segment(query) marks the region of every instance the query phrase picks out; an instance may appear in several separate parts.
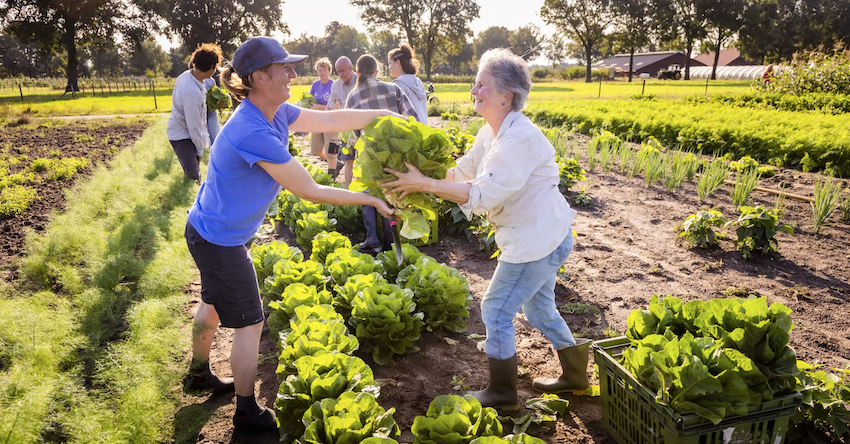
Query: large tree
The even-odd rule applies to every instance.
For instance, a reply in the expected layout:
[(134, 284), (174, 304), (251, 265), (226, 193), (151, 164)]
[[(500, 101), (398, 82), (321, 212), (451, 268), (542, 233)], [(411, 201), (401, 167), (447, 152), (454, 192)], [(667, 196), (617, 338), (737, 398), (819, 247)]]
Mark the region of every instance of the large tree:
[(610, 4), (610, 0), (545, 0), (544, 5), (539, 13), (546, 23), (554, 26), (562, 32), (571, 36), (575, 42), (579, 43), (584, 53), (584, 60), (586, 68), (586, 82), (590, 82), (594, 51), (599, 51), (599, 45), (603, 43), (607, 28), (611, 25), (615, 17)]
[(421, 57), (427, 76), (430, 80), (432, 63), (436, 50), (447, 42), (457, 42), (471, 35), (470, 22), (478, 17), (480, 7), (475, 0), (350, 0), (351, 4), (361, 9), (360, 18), (374, 31), (382, 29), (397, 30), (403, 33)]
[(652, 14), (653, 8), (653, 0), (613, 0), (613, 5), (617, 16), (615, 21), (616, 27), (616, 34), (618, 35), (620, 44), (630, 53), (628, 80), (630, 83), (633, 79), (634, 67), (634, 57), (635, 51), (644, 47), (650, 43), (654, 22)]
[(685, 50), (685, 68), (684, 80), (690, 80), (690, 65), (692, 53), (697, 42), (707, 35), (708, 23), (707, 11), (712, 0), (656, 0), (656, 7), (659, 12), (658, 19), (661, 34), (665, 34), (668, 39), (677, 39), (683, 41)]
[(747, 5), (747, 0), (711, 0), (706, 10), (707, 23), (709, 27), (707, 34), (707, 39), (714, 52), (714, 57), (710, 79), (716, 81), (716, 72), (719, 61), (720, 52), (724, 44), (736, 34), (741, 27), (743, 14)]
[(516, 54), (520, 56), (527, 61), (534, 59), (540, 55), (542, 51), (544, 42), (538, 27), (533, 24), (528, 24), (517, 29), (511, 32), (509, 38), (511, 50)]
[(184, 45), (192, 50), (202, 43), (214, 43), (221, 46), (225, 56), (229, 57), (242, 42), (252, 35), (267, 35), (277, 30), (287, 31), (287, 25), (282, 21), (281, 0), (176, 0), (168, 3), (169, 9), (163, 13), (169, 24), (171, 29), (182, 41)]
[(53, 77), (60, 77), (65, 75), (65, 61), (61, 54), (54, 52), (43, 52), (36, 44), (23, 44), (8, 34), (0, 34), (0, 75), (11, 76), (40, 77), (44, 76)]
[(95, 75), (102, 78), (117, 77), (122, 76), (127, 62), (125, 56), (121, 53), (116, 45), (112, 44), (95, 44), (89, 46), (88, 51), (93, 70)]
[[(326, 31), (323, 57), (328, 57), (333, 65), (339, 56), (348, 56), (354, 63), (362, 55), (368, 53), (370, 48), (367, 36), (351, 26), (345, 25), (341, 25), (335, 21), (326, 27)], [(374, 54), (380, 63), (386, 56), (386, 52), (383, 56), (379, 54)]]
[(510, 40), (511, 32), (508, 28), (501, 26), (492, 26), (480, 32), (473, 40), (474, 55), (476, 59), (480, 59), (481, 57), (487, 50), (495, 48), (510, 48), (511, 44)]
[(151, 19), (156, 4), (151, 0), (5, 0), (0, 3), (0, 20), (4, 30), (24, 43), (35, 43), (44, 52), (63, 50), (67, 56), (66, 74), (67, 80), (66, 91), (78, 91), (79, 62), (78, 48), (94, 40), (115, 40), (118, 34), (144, 36), (156, 29), (157, 21)]
[(169, 56), (154, 39), (150, 38), (146, 40), (131, 54), (129, 62), (130, 73), (134, 75), (155, 76), (159, 76), (168, 73), (171, 69), (171, 60)]
[(370, 45), (370, 53), (383, 62), (382, 56), (385, 59), (390, 50), (399, 47), (402, 41), (398, 34), (390, 30), (383, 30), (372, 33), (369, 37)]
[(543, 54), (552, 64), (554, 69), (560, 65), (566, 60), (568, 56), (566, 44), (561, 35), (555, 34), (546, 39), (543, 50)]

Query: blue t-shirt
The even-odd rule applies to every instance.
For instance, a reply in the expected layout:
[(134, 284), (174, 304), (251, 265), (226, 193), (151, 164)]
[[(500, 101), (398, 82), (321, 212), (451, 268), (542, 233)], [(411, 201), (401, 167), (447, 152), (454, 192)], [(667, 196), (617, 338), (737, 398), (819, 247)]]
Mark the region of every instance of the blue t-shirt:
[(246, 98), (241, 103), (218, 135), (210, 151), (210, 159), (205, 180), (190, 211), (188, 220), (202, 237), (210, 243), (221, 246), (237, 246), (246, 244), (261, 226), (266, 212), (282, 188), (269, 174), (256, 163), (261, 160), (282, 165), (292, 159), (288, 149), (288, 126), (300, 116), (300, 109), (285, 102), (278, 110), (271, 124), (261, 111)]
[(309, 92), (317, 101), (321, 105), (326, 105), (330, 99), (331, 92), (331, 88), (334, 82), (333, 80), (329, 80), (327, 83), (323, 84), (321, 83), (321, 79), (314, 81)]

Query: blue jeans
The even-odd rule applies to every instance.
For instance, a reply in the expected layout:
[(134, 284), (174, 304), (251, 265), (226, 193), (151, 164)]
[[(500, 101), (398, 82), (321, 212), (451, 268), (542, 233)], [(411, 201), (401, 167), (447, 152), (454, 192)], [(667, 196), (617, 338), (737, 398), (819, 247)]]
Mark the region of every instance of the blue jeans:
[(569, 255), (573, 246), (573, 237), (570, 233), (556, 250), (549, 255), (537, 261), (518, 264), (506, 263), (500, 261), (481, 303), (481, 312), (487, 335), (485, 350), (488, 357), (500, 360), (508, 359), (516, 354), (514, 318), (521, 307), (530, 324), (541, 331), (552, 343), (555, 349), (559, 350), (577, 344), (568, 326), (559, 313), (554, 300), (557, 272)]

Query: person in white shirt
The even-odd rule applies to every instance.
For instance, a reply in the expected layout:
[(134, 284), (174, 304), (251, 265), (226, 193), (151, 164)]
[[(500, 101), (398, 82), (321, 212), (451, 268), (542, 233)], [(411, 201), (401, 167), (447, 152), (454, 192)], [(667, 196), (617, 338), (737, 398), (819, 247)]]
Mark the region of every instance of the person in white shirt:
[(554, 293), (557, 272), (572, 251), (573, 241), (571, 225), (576, 215), (558, 189), (559, 173), (555, 150), (542, 132), (522, 112), (532, 85), (526, 62), (508, 50), (495, 48), (483, 54), (471, 94), (475, 100), (474, 109), (488, 122), (478, 133), (473, 147), (448, 174), (445, 180), (427, 178), (407, 163), (408, 173), (386, 169), (399, 180), (384, 184), (387, 193), (400, 193), (400, 198), (411, 192), (428, 192), (457, 203), (466, 215), (487, 213), (489, 221), (496, 227), (496, 242), (501, 250), (498, 266), (481, 303), (482, 318), (487, 330), (485, 349), (489, 359), (490, 379), (488, 387), (472, 394), (485, 406), (515, 410), (519, 408), (516, 380), (517, 361), (513, 318), (521, 307), (529, 322), (551, 341), (561, 361), (563, 373), (559, 378), (536, 378), (533, 385), (536, 390), (553, 393), (585, 391), (589, 386), (587, 371), (589, 341), (581, 339), (576, 340), (555, 306)]
[(206, 104), (206, 95), (207, 89), (204, 82), (214, 74), (222, 59), (221, 49), (217, 44), (205, 43), (197, 48), (190, 58), (189, 69), (181, 74), (176, 80), (172, 95), (172, 112), (167, 125), (167, 136), (184, 171), (186, 177), (196, 181), (200, 181), (200, 161), (205, 149), (211, 146), (208, 124), (208, 112)]

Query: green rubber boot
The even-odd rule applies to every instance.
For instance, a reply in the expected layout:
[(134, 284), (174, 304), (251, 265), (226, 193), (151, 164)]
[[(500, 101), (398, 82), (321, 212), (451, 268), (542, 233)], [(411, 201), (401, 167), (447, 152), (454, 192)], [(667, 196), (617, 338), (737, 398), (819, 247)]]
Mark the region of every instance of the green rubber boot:
[(583, 394), (589, 387), (589, 381), (587, 375), (587, 367), (589, 359), (588, 355), (588, 351), (591, 341), (587, 339), (576, 338), (576, 346), (566, 348), (556, 351), (562, 367), (562, 375), (557, 378), (535, 378), (532, 384), (533, 388), (544, 393), (552, 393), (557, 394), (564, 393)]
[(473, 396), (485, 407), (491, 407), (508, 411), (519, 411), (520, 405), (517, 390), (517, 356), (516, 355), (506, 360), (500, 360), (489, 358), (490, 381), (487, 387), (483, 390), (469, 393)]

